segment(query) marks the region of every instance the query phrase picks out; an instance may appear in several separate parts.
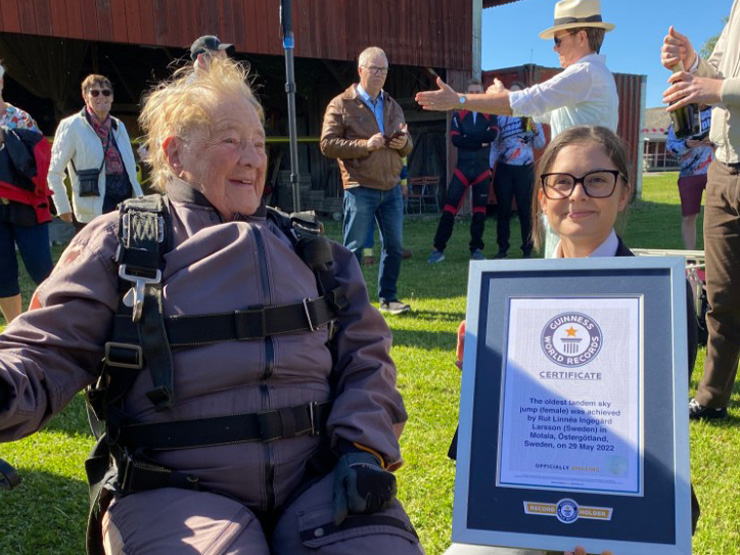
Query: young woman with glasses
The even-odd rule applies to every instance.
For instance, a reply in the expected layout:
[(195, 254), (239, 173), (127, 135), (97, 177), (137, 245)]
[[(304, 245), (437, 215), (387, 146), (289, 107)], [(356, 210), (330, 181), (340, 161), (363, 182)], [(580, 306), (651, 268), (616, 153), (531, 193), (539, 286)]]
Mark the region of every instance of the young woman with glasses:
[[(536, 172), (535, 185), (537, 192), (533, 197), (532, 207), (533, 237), (535, 248), (539, 249), (543, 246), (542, 233), (544, 225), (540, 216), (545, 215), (551, 227), (559, 237), (555, 258), (634, 256), (617, 235), (614, 229), (618, 216), (625, 210), (633, 192), (626, 149), (621, 139), (613, 132), (603, 127), (579, 126), (567, 129), (556, 137), (548, 146), (540, 159)], [(689, 376), (694, 366), (697, 350), (697, 334), (691, 292), (687, 287), (687, 305), (689, 312), (687, 336), (689, 367)], [(462, 368), (465, 328), (464, 321), (458, 329), (457, 365)], [(499, 555), (538, 555), (555, 553), (532, 550), (501, 550)], [(692, 488), (692, 530), (696, 525), (699, 515), (699, 505)], [(456, 435), (448, 455), (455, 459), (457, 447)], [(585, 555), (582, 547), (568, 554)], [(604, 550), (603, 555), (612, 553)]]

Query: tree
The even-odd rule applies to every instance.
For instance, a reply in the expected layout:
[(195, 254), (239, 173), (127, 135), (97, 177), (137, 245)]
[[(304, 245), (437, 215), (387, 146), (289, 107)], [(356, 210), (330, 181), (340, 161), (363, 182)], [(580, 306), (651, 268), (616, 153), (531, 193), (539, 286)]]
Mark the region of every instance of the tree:
[[(700, 56), (705, 59), (709, 57), (714, 49), (717, 41), (719, 39), (720, 33), (708, 38), (699, 53)], [(725, 16), (723, 19), (723, 25), (727, 23), (729, 19), (729, 16)]]

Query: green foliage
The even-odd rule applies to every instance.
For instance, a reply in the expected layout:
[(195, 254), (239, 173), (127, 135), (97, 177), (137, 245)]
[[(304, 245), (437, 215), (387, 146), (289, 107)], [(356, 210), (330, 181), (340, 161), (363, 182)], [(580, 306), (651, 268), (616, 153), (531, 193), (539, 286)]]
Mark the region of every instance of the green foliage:
[[(426, 265), (426, 257), (431, 251), (437, 216), (408, 219), (405, 225), (405, 244), (415, 255), (403, 263), (399, 289), (402, 299), (413, 304), (411, 314), (386, 317), (395, 337), (392, 353), (398, 368), (398, 385), (404, 396), (409, 417), (401, 442), (406, 465), (398, 472), (400, 498), (410, 514), (428, 555), (441, 555), (450, 543), (455, 466), (445, 455), (457, 422), (460, 373), (454, 364), (455, 329), (465, 314), (467, 283), (469, 220), (458, 220), (444, 263)], [(4, 525), (0, 538), (0, 553), (25, 555), (82, 554), (88, 502), (82, 463), (93, 442), (87, 430), (83, 398), (78, 397), (42, 431), (29, 438), (1, 446), (0, 455), (16, 465), (25, 482), (16, 492), (0, 492), (0, 520)], [(737, 439), (740, 401), (737, 388), (732, 397), (729, 420), (721, 423), (691, 423), (693, 482), (702, 506), (702, 516), (694, 542), (695, 555), (735, 553), (740, 542), (740, 493), (736, 485), (740, 480), (740, 443)], [(680, 211), (675, 173), (645, 177), (643, 200), (632, 205), (623, 237), (632, 247), (681, 248)], [(377, 296), (377, 265), (363, 269), (372, 299)], [(489, 219), (485, 236), (489, 255), (495, 251), (495, 220)], [(692, 388), (702, 374), (704, 353), (702, 349), (696, 366)], [(338, 224), (329, 223), (328, 234), (338, 239), (340, 233)], [(519, 231), (517, 221), (512, 222), (512, 242), (515, 246)], [(23, 290), (26, 301), (32, 288), (26, 277)], [(517, 247), (510, 250), (517, 257)]]

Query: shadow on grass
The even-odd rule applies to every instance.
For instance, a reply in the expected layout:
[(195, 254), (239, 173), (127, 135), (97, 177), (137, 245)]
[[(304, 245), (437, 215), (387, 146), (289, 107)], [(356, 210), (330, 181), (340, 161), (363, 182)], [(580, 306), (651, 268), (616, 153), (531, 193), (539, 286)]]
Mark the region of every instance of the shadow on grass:
[(393, 329), (393, 346), (406, 346), (420, 349), (435, 350), (440, 349), (447, 350), (453, 353), (456, 345), (456, 334), (447, 332), (434, 332), (419, 330), (405, 330)]
[(58, 414), (45, 426), (44, 430), (62, 432), (70, 436), (92, 436), (87, 416), (86, 406), (83, 394), (78, 394), (62, 412)]
[(409, 312), (394, 316), (399, 318), (399, 321), (406, 319), (417, 321), (421, 320), (435, 322), (451, 322), (458, 323), (465, 318), (465, 314), (462, 312), (441, 312), (425, 310), (419, 310), (412, 308), (413, 309)]

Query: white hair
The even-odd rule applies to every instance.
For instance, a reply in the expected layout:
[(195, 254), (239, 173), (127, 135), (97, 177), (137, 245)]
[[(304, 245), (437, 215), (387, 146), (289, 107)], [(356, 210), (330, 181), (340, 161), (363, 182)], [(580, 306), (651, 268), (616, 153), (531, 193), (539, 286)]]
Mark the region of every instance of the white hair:
[(358, 66), (365, 67), (367, 62), (371, 59), (381, 56), (387, 61), (389, 61), (384, 51), (380, 48), (375, 46), (371, 46), (362, 51), (359, 56), (358, 61)]

